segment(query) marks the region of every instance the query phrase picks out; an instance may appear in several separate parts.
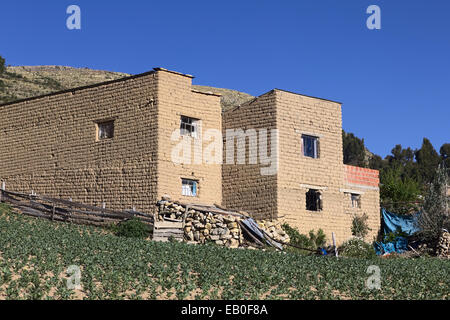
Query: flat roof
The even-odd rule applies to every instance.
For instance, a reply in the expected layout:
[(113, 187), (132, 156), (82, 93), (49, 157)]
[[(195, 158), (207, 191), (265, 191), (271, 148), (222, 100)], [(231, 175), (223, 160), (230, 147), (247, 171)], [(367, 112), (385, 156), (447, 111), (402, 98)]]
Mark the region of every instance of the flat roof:
[(322, 100), (335, 103), (342, 104), (342, 102), (337, 101), (323, 98), (307, 95), (290, 91), (276, 88), (270, 91), (274, 91), (275, 90), (285, 92), (297, 95), (306, 97), (311, 98)]

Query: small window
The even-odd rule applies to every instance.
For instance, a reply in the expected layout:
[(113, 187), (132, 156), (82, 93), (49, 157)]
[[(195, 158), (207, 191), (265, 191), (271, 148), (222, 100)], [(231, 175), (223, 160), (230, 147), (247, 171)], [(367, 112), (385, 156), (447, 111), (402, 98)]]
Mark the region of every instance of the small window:
[(304, 156), (310, 157), (313, 158), (318, 158), (319, 156), (319, 138), (317, 137), (306, 135), (302, 135), (303, 145), (303, 152)]
[(111, 121), (97, 122), (97, 140), (111, 139), (114, 135), (114, 120), (109, 120)]
[(185, 196), (190, 196), (195, 197), (197, 196), (198, 182), (194, 180), (186, 179), (182, 179), (182, 195)]
[(353, 208), (361, 208), (361, 196), (360, 194), (356, 194), (352, 193), (351, 196), (351, 203)]
[(196, 138), (198, 137), (198, 128), (199, 120), (185, 116), (181, 116), (180, 129), (180, 131), (181, 135), (185, 135), (190, 136)]
[(306, 194), (306, 210), (313, 211), (318, 211), (322, 210), (323, 205), (322, 200), (322, 196), (319, 190), (309, 189), (307, 193)]

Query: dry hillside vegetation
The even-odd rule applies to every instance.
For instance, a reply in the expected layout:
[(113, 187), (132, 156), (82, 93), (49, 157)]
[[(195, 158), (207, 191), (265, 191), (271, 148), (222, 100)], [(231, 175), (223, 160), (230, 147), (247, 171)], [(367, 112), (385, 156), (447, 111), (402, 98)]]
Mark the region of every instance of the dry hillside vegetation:
[[(0, 104), (17, 100), (50, 93), (72, 88), (113, 80), (125, 77), (131, 75), (125, 73), (96, 70), (85, 68), (77, 68), (62, 66), (11, 66), (6, 68), (6, 72), (0, 76), (0, 80), (4, 85), (3, 89), (0, 87)], [(206, 92), (211, 92), (222, 95), (222, 108), (227, 109), (233, 106), (241, 104), (253, 98), (251, 95), (234, 90), (210, 87), (207, 86), (193, 85), (193, 89)]]

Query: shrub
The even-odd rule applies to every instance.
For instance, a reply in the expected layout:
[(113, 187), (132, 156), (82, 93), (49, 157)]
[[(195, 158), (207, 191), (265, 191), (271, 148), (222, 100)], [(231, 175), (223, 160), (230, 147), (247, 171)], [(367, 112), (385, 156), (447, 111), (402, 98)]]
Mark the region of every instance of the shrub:
[(397, 226), (397, 230), (394, 232), (390, 232), (385, 235), (382, 242), (385, 243), (394, 242), (398, 237), (402, 237), (407, 238), (410, 236), (408, 234), (404, 232), (398, 227)]
[(422, 213), (419, 217), (417, 223), (420, 230), (418, 233), (422, 241), (427, 243), (434, 247), (436, 247), (443, 228), (448, 227), (450, 218), (448, 210), (448, 200), (446, 195), (448, 183), (448, 178), (444, 162), (437, 167), (434, 179), (430, 186), (427, 194), (426, 194)]
[(339, 249), (339, 253), (341, 256), (359, 258), (364, 258), (368, 259), (377, 257), (376, 253), (372, 245), (361, 240), (357, 238), (353, 238), (343, 243)]
[(1, 55), (0, 57), (0, 75), (6, 70), (5, 65), (5, 60)]
[(113, 226), (112, 228), (114, 233), (118, 236), (128, 237), (135, 238), (145, 238), (149, 235), (150, 231), (149, 227), (137, 218), (133, 217), (133, 218)]
[[(321, 228), (319, 229), (316, 235), (312, 229), (309, 233), (309, 237), (301, 233), (296, 229), (285, 223), (282, 225), (282, 229), (287, 233), (290, 239), (290, 244), (294, 245), (294, 246), (302, 248), (311, 250), (315, 250), (319, 247), (324, 247), (326, 240), (326, 236)], [(310, 251), (292, 247), (287, 246), (286, 250), (293, 252), (310, 253)]]
[(352, 223), (351, 231), (353, 236), (363, 239), (365, 238), (365, 237), (371, 229), (369, 228), (367, 223), (368, 217), (366, 213), (365, 213), (361, 216), (354, 216)]
[(326, 236), (323, 230), (321, 229), (320, 228), (317, 232), (317, 234), (314, 233), (314, 229), (309, 232), (309, 236), (310, 240), (311, 241), (313, 246), (315, 246), (315, 248), (314, 249), (325, 246), (326, 240)]

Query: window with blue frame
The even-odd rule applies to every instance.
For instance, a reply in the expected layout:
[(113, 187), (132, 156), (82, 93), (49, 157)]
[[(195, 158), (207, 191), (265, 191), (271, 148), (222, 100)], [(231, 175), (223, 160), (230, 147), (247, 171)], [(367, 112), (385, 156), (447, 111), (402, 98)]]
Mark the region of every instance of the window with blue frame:
[(189, 196), (196, 197), (198, 193), (198, 181), (189, 179), (182, 179), (182, 195), (185, 196)]
[(315, 158), (319, 158), (319, 138), (317, 137), (312, 136), (308, 135), (302, 135), (303, 147), (303, 155), (308, 157)]

